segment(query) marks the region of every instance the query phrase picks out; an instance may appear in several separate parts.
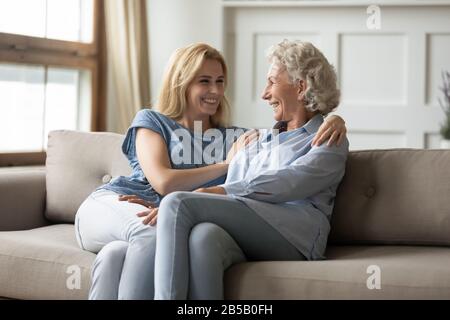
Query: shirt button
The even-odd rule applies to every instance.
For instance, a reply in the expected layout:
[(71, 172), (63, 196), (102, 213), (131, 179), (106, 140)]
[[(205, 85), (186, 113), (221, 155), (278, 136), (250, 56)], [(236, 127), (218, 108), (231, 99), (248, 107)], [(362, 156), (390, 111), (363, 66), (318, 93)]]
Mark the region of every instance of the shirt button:
[(107, 174), (103, 176), (102, 180), (103, 184), (104, 182), (105, 184), (110, 182), (112, 178), (112, 176), (108, 174)]

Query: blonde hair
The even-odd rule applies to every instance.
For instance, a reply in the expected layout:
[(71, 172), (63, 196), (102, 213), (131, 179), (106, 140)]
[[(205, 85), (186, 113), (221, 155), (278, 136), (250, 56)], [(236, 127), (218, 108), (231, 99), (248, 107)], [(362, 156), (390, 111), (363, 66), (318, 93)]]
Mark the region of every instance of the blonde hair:
[(310, 111), (318, 111), (323, 115), (327, 114), (337, 107), (340, 101), (340, 91), (337, 86), (337, 78), (335, 70), (322, 53), (322, 52), (309, 42), (295, 41), (285, 40), (269, 48), (267, 57), (272, 61), (280, 64), (286, 67), (290, 79), (293, 83), (299, 80), (305, 80), (307, 85), (307, 89), (305, 93), (305, 108)]
[[(217, 60), (221, 65), (224, 73), (225, 89), (227, 84), (227, 69), (225, 61), (221, 53), (213, 47), (203, 43), (196, 43), (185, 47), (177, 49), (173, 54), (170, 59), (163, 78), (162, 86), (156, 106), (157, 111), (175, 120), (181, 119), (188, 105), (187, 100), (187, 92), (188, 88), (198, 73), (203, 63), (207, 59)], [(211, 118), (211, 125), (214, 127), (224, 127), (228, 125), (229, 111), (229, 103), (224, 95), (220, 102), (216, 113)]]

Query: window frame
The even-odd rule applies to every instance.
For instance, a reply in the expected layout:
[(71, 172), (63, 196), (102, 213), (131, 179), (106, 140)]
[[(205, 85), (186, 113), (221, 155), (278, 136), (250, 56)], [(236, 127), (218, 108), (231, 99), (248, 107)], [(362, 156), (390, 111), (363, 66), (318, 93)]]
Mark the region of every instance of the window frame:
[[(91, 71), (91, 123), (90, 127), (91, 131), (106, 131), (106, 56), (104, 6), (103, 0), (94, 0), (93, 20), (93, 42), (86, 43), (34, 37), (0, 32), (0, 62), (45, 66), (50, 67), (64, 67), (85, 69)], [(35, 165), (45, 165), (46, 152), (37, 152), (0, 153), (0, 167)]]

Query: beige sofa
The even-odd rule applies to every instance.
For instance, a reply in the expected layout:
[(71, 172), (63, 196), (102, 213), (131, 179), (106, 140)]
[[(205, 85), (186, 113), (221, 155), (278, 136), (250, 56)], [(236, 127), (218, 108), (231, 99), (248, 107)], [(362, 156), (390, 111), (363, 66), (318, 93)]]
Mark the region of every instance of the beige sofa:
[[(239, 264), (229, 269), (225, 276), (226, 298), (234, 299), (450, 299), (450, 182), (450, 150), (405, 150), (374, 150), (353, 152), (349, 155), (346, 174), (338, 190), (326, 260), (309, 262), (256, 262)], [(74, 216), (80, 203), (96, 186), (108, 181), (114, 176), (128, 174), (130, 170), (120, 148), (123, 136), (109, 133), (84, 133), (69, 131), (55, 131), (49, 135), (46, 168), (12, 169), (0, 168), (0, 297), (23, 299), (86, 299), (90, 284), (90, 267), (96, 255), (80, 250), (76, 243), (73, 225)]]

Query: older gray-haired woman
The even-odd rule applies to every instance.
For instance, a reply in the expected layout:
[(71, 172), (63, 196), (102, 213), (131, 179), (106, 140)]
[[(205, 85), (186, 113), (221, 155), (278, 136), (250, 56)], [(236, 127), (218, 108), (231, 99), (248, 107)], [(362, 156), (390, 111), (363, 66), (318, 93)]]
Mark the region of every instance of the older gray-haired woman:
[(286, 40), (270, 48), (269, 57), (271, 64), (262, 98), (272, 106), (279, 133), (268, 132), (236, 154), (230, 165), (226, 182), (218, 186), (199, 189), (194, 192), (174, 192), (163, 199), (160, 206), (157, 230), (158, 236), (155, 266), (155, 299), (185, 299), (189, 297), (195, 299), (223, 299), (223, 273), (228, 266), (246, 260), (254, 261), (269, 260), (308, 260), (323, 259), (330, 227), (330, 221), (337, 187), (343, 177), (348, 151), (348, 143), (346, 139), (338, 146), (310, 146), (325, 116), (339, 105), (339, 96), (334, 69), (320, 51), (310, 43)]

